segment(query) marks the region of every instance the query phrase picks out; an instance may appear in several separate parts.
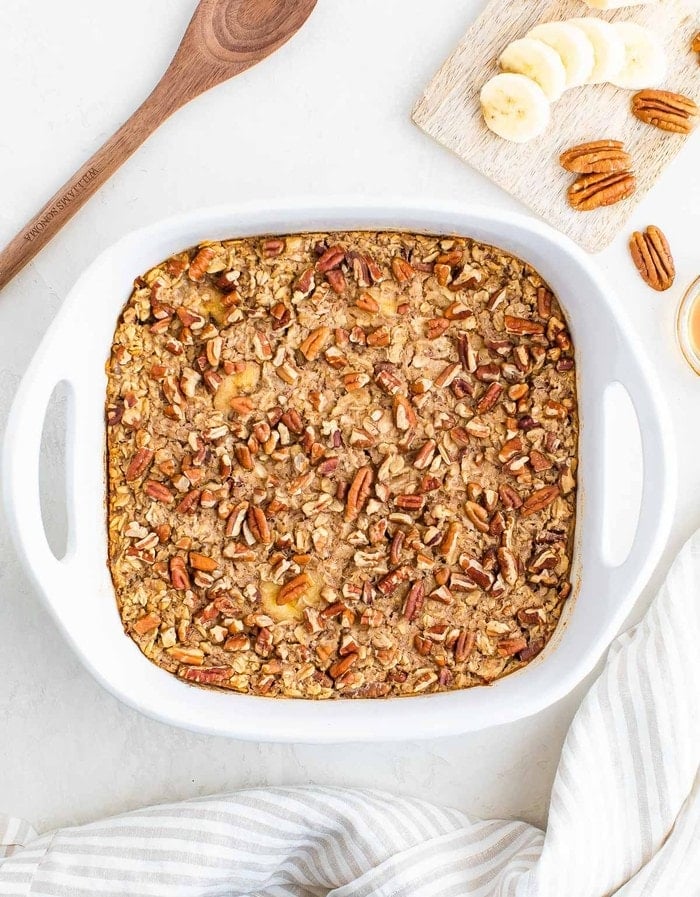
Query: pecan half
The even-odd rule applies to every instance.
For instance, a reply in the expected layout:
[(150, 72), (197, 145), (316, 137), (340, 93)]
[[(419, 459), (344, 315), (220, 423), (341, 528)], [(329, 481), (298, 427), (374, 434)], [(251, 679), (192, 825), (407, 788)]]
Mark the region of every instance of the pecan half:
[(131, 482), (137, 479), (143, 475), (149, 467), (153, 460), (154, 456), (154, 452), (147, 448), (141, 448), (136, 451), (131, 460), (125, 475), (126, 482)]
[(302, 573), (285, 583), (280, 590), (275, 599), (278, 605), (284, 605), (296, 601), (307, 592), (311, 584), (311, 580), (307, 573)]
[(393, 398), (393, 411), (395, 424), (398, 430), (408, 430), (417, 425), (417, 418), (414, 410), (409, 400), (404, 396), (400, 394), (396, 394)]
[(425, 597), (425, 587), (423, 581), (418, 581), (412, 585), (407, 595), (403, 610), (403, 615), (407, 620), (412, 621), (422, 609)]
[(633, 194), (636, 188), (636, 180), (633, 172), (624, 172), (589, 174), (581, 175), (568, 190), (568, 199), (571, 207), (579, 211), (591, 211), (604, 206), (615, 204), (627, 198)]
[(174, 496), (170, 489), (160, 482), (151, 480), (147, 480), (144, 484), (143, 491), (150, 497), (165, 504), (169, 504), (174, 500)]
[(316, 359), (323, 349), (331, 333), (330, 328), (324, 326), (320, 326), (312, 331), (302, 342), (299, 347), (300, 351), (309, 362)]
[(694, 124), (693, 119), (698, 113), (698, 106), (692, 99), (683, 95), (668, 91), (647, 89), (637, 92), (632, 98), (632, 111), (637, 119), (665, 131), (686, 135), (690, 133)]
[(221, 667), (209, 667), (205, 668), (189, 667), (180, 671), (179, 675), (186, 680), (200, 684), (213, 685), (222, 685), (228, 682), (234, 674), (234, 670), (230, 667), (223, 666)]
[(652, 225), (642, 232), (637, 231), (633, 233), (629, 243), (630, 252), (634, 263), (645, 282), (653, 289), (657, 291), (665, 291), (671, 287), (675, 278), (675, 265), (667, 239), (660, 229)]
[(387, 574), (378, 581), (377, 588), (383, 595), (388, 595), (393, 593), (401, 583), (405, 582), (408, 578), (410, 574), (410, 568), (406, 567), (398, 567)]
[(352, 521), (360, 514), (369, 496), (374, 476), (372, 469), (367, 466), (360, 468), (357, 472), (349, 489), (346, 502), (345, 517), (345, 521)]
[(603, 173), (610, 173), (629, 170), (631, 166), (631, 157), (625, 150), (621, 141), (607, 140), (600, 140), (579, 145), (567, 150), (561, 154), (559, 160), (562, 167), (568, 171), (580, 174)]
[(195, 552), (190, 552), (189, 559), (191, 567), (196, 570), (206, 572), (212, 572), (217, 569), (218, 565), (215, 559), (208, 556)]
[(201, 282), (206, 274), (208, 266), (215, 256), (215, 251), (210, 247), (204, 247), (197, 252), (190, 265), (188, 273), (190, 280), (197, 282)]
[(266, 516), (263, 510), (258, 507), (252, 506), (248, 508), (247, 519), (248, 527), (254, 539), (261, 544), (270, 544), (272, 541), (272, 536)]
[(171, 583), (174, 588), (180, 590), (186, 590), (191, 587), (189, 575), (187, 571), (184, 559), (178, 555), (171, 557), (169, 564), (169, 570)]
[(342, 247), (335, 245), (326, 250), (319, 258), (316, 264), (317, 270), (321, 273), (326, 273), (341, 265), (345, 258), (345, 251)]
[(524, 517), (529, 516), (542, 510), (552, 503), (556, 499), (560, 492), (558, 486), (547, 486), (539, 489), (532, 493), (524, 502), (522, 506), (521, 512)]
[(454, 653), (455, 662), (462, 663), (468, 659), (474, 648), (476, 639), (476, 633), (470, 630), (465, 629), (461, 631), (455, 644)]
[(394, 256), (391, 261), (391, 266), (392, 272), (397, 283), (401, 284), (405, 283), (412, 278), (415, 272), (412, 266), (404, 259), (399, 256)]

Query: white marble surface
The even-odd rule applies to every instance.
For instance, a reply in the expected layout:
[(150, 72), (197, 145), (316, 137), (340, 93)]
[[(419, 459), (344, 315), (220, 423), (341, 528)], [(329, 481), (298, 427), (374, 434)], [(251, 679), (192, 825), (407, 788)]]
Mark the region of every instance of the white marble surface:
[[(304, 30), (274, 57), (183, 109), (162, 128), (0, 298), (0, 425), (3, 421), (20, 377), (76, 275), (97, 253), (128, 230), (180, 210), (223, 201), (257, 199), (270, 204), (290, 194), (364, 193), (449, 198), (513, 209), (517, 204), (426, 138), (409, 121), (409, 110), (420, 90), (484, 3), (467, 0), (322, 0)], [(4, 524), (0, 526), (0, 810), (23, 815), (43, 830), (154, 802), (259, 784), (330, 783), (379, 787), (458, 806), (475, 814), (543, 821), (561, 742), (586, 685), (535, 718), (465, 737), (394, 745), (326, 747), (246, 744), (179, 731), (146, 719), (118, 703), (91, 679), (59, 636), (14, 556)], [(0, 133), (0, 242), (12, 234), (137, 105), (164, 69), (196, 0), (125, 0), (97, 3), (86, 0), (4, 0), (0, 6), (0, 75), (4, 104)], [(700, 270), (700, 184), (696, 138), (634, 215), (635, 227), (657, 222), (669, 234), (680, 269), (676, 287), (664, 296), (651, 293), (636, 277), (622, 235), (597, 259), (628, 310), (663, 381), (677, 429), (682, 488), (675, 527), (665, 558), (632, 617), (638, 617), (680, 543), (700, 522), (694, 500), (700, 486), (698, 401), (700, 382), (685, 368), (674, 343), (673, 318), (682, 290)], [(56, 480), (62, 419), (60, 406), (47, 433), (46, 480)], [(61, 529), (60, 494), (48, 499), (50, 529)]]

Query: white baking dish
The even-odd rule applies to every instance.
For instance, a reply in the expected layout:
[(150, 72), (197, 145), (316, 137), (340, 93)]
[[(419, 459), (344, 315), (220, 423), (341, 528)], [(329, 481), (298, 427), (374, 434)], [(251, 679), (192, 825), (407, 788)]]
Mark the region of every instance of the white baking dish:
[[(426, 205), (351, 200), (321, 203), (292, 202), (268, 211), (260, 206), (231, 206), (182, 215), (131, 234), (103, 253), (78, 280), (43, 341), (19, 389), (8, 426), (4, 460), (4, 483), (9, 521), (22, 558), (54, 618), (85, 665), (103, 685), (122, 700), (154, 718), (195, 730), (261, 741), (331, 742), (354, 740), (410, 739), (460, 733), (530, 715), (565, 695), (590, 671), (629, 611), (657, 561), (668, 534), (675, 499), (676, 483), (671, 428), (660, 392), (630, 328), (590, 260), (567, 239), (531, 218), (470, 208), (466, 204)], [(574, 572), (575, 591), (556, 633), (544, 653), (524, 669), (489, 686), (444, 694), (399, 699), (322, 701), (278, 700), (205, 690), (188, 685), (147, 661), (122, 630), (108, 570), (105, 519), (105, 366), (117, 317), (137, 276), (171, 254), (206, 239), (295, 231), (374, 228), (462, 234), (496, 245), (530, 262), (555, 289), (569, 319), (577, 352), (581, 419), (579, 508)], [(607, 387), (617, 381), (629, 392), (641, 426), (644, 470), (640, 520), (630, 554), (620, 566), (607, 564), (604, 540), (606, 430), (603, 398)], [(40, 441), (46, 407), (55, 386), (65, 380), (71, 392), (68, 441), (68, 551), (57, 560), (48, 546), (41, 519), (38, 476)]]

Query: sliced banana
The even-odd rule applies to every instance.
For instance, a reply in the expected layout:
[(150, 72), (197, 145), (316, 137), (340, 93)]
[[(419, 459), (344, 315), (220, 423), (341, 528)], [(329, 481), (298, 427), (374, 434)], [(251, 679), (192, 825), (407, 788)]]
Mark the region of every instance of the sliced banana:
[(625, 57), (622, 67), (611, 82), (622, 89), (636, 90), (655, 86), (662, 82), (665, 76), (667, 67), (665, 53), (661, 40), (652, 30), (632, 22), (614, 23), (613, 28), (624, 45)]
[(482, 88), (480, 97), (483, 114), (487, 126), (500, 137), (516, 143), (524, 143), (538, 136), (546, 130), (550, 119), (550, 107), (546, 95), (540, 86), (525, 75), (510, 73), (501, 73), (490, 79)]
[(641, 5), (649, 5), (659, 1), (657, 0), (585, 0), (588, 6), (592, 8), (606, 10), (616, 9)]
[(625, 60), (625, 51), (623, 41), (611, 24), (604, 20), (592, 17), (571, 19), (569, 23), (582, 30), (591, 42), (594, 52), (594, 67), (586, 83), (592, 84), (603, 83), (613, 81), (622, 68)]
[(580, 29), (566, 22), (548, 22), (537, 26), (528, 33), (527, 37), (539, 40), (553, 48), (560, 56), (566, 72), (566, 87), (569, 88), (582, 85), (587, 82), (594, 68), (595, 59), (593, 46), (584, 32)]
[(499, 64), (503, 71), (525, 75), (537, 83), (542, 89), (550, 102), (559, 99), (566, 87), (566, 73), (560, 55), (548, 45), (541, 41), (529, 38), (523, 38), (510, 43), (500, 57)]

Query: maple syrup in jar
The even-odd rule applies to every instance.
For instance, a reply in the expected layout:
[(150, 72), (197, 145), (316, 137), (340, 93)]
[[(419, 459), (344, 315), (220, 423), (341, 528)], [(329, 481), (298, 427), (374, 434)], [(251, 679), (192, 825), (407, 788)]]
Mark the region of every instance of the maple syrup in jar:
[(689, 287), (680, 304), (677, 319), (677, 334), (680, 347), (686, 360), (696, 373), (700, 375), (700, 276)]

